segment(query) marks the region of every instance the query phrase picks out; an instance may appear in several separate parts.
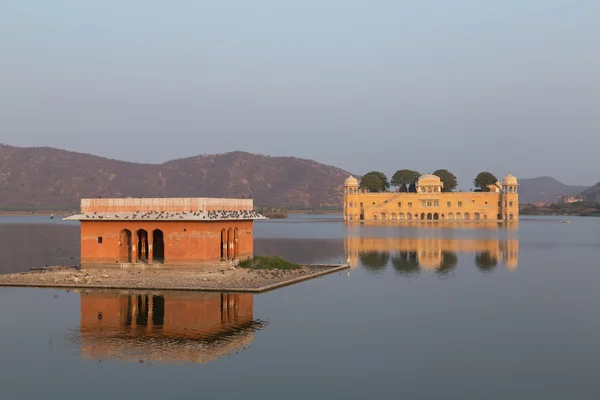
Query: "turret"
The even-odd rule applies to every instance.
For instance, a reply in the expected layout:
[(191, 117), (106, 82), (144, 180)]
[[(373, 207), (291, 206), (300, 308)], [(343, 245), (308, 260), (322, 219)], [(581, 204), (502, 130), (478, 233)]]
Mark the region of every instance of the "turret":
[(356, 196), (359, 190), (359, 182), (354, 176), (350, 176), (345, 179), (344, 183), (343, 208), (343, 212), (344, 220), (354, 220), (358, 219), (359, 211), (357, 207)]
[(501, 207), (501, 216), (504, 221), (518, 221), (519, 217), (518, 187), (518, 180), (510, 173), (502, 180)]

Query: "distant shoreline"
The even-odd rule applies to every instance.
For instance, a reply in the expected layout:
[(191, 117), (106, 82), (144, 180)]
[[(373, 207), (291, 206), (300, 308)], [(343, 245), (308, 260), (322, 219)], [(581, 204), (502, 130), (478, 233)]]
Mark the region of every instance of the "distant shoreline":
[(54, 216), (71, 215), (73, 212), (57, 211), (37, 211), (33, 212), (29, 211), (0, 211), (0, 216), (47, 216), (56, 215)]

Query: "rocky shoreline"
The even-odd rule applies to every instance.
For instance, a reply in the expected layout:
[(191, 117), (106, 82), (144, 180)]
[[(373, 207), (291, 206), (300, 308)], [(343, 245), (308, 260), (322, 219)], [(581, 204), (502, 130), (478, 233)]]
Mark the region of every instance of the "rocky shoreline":
[(304, 265), (301, 269), (293, 270), (259, 270), (231, 267), (210, 272), (202, 271), (173, 271), (131, 268), (131, 269), (110, 270), (94, 269), (80, 270), (74, 267), (51, 267), (36, 269), (26, 272), (0, 275), (0, 286), (50, 287), (83, 288), (181, 290), (251, 292), (261, 292), (345, 269), (350, 266), (343, 264), (331, 265)]

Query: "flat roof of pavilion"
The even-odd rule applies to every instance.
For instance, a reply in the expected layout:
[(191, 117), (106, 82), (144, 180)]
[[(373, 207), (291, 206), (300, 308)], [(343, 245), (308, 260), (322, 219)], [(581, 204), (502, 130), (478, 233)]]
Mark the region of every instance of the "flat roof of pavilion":
[(206, 211), (184, 212), (168, 212), (150, 211), (148, 212), (88, 212), (75, 214), (64, 218), (63, 220), (74, 220), (85, 221), (89, 220), (106, 221), (201, 221), (206, 221), (250, 220), (267, 219), (266, 217), (253, 211)]

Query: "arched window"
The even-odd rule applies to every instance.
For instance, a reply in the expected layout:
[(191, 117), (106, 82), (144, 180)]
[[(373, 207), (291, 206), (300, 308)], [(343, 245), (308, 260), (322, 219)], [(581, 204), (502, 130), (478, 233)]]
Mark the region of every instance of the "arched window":
[(433, 218), (432, 213), (427, 213), (427, 220), (432, 220)]
[(386, 215), (385, 213), (381, 213), (381, 220), (384, 221), (386, 220)]
[(393, 212), (391, 215), (391, 220), (394, 221), (397, 219), (396, 216), (395, 212), (394, 214)]
[(474, 219), (476, 220), (480, 220), (480, 215), (477, 211), (474, 215)]
[(425, 213), (421, 213), (420, 219), (423, 220), (425, 220)]
[(378, 217), (375, 213), (373, 216), (373, 220), (378, 220)]
[(449, 212), (447, 216), (447, 219), (450, 220), (454, 220), (454, 214), (451, 212)]
[(398, 215), (398, 219), (400, 220), (404, 220), (404, 215), (403, 213), (399, 213)]
[(433, 215), (433, 219), (435, 220), (439, 220), (439, 215), (438, 213), (434, 213)]
[(457, 212), (456, 215), (456, 220), (461, 220), (462, 218), (462, 216), (460, 212)]
[(413, 217), (411, 213), (409, 213), (406, 215), (406, 219), (409, 220), (413, 220)]
[(487, 220), (488, 218), (487, 214), (486, 216), (485, 214), (483, 217), (484, 220)]
[(470, 220), (470, 214), (467, 212), (465, 212), (464, 215), (464, 219), (466, 220)]

